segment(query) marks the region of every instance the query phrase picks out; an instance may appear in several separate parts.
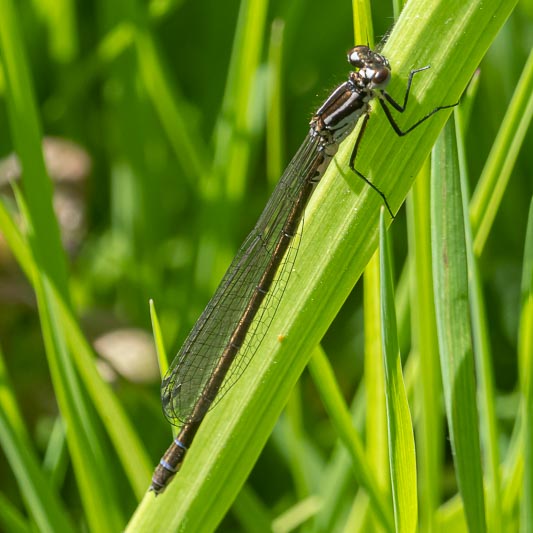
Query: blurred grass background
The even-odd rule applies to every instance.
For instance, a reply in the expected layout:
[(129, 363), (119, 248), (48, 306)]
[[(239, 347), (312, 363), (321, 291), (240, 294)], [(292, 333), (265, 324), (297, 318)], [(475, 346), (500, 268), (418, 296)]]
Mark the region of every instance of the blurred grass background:
[[(155, 301), (168, 353), (175, 353), (213, 292), (240, 243), (252, 227), (284, 167), (306, 134), (311, 113), (348, 71), (344, 53), (353, 43), (351, 2), (335, 0), (326, 4), (317, 0), (263, 3), (166, 1), (82, 2), (38, 0), (16, 4), (44, 135), (74, 142), (87, 153), (67, 151), (75, 170), (66, 171), (65, 154), (59, 157), (56, 181), (55, 197), (64, 243), (69, 253), (69, 283), (74, 306), (88, 340), (106, 344), (111, 334), (128, 329), (126, 350), (148, 353), (142, 333), (151, 333), (148, 299)], [(533, 189), (533, 154), (522, 149), (480, 261), (492, 347), (498, 414), (504, 443), (512, 428), (517, 411), (517, 334), (520, 306), (520, 278), (528, 209)], [(0, 238), (0, 344), (35, 449), (44, 456), (58, 428), (56, 399), (49, 375), (33, 293), (4, 242)], [(467, 162), (473, 190), (533, 43), (533, 3), (522, 0), (480, 66), (479, 83), (466, 137)], [(135, 376), (121, 374), (120, 363), (99, 361), (155, 465), (171, 435), (161, 412), (157, 371), (152, 364)], [(363, 356), (363, 292), (356, 287), (323, 341), (346, 397), (352, 397), (361, 377)], [(252, 473), (249, 484), (275, 517), (298, 499), (285, 446), (287, 428), (282, 419)], [(309, 377), (303, 376), (297, 401), (304, 404), (302, 425), (315, 442), (313, 453), (325, 453), (335, 441)], [(0, 106), (1, 190), (7, 204), (12, 206), (13, 142), (5, 104)], [(53, 465), (57, 484), (74, 517), (81, 513), (74, 480), (63, 444)], [(376, 42), (392, 25), (393, 9), (387, 1), (372, 2)], [(0, 459), (0, 491), (17, 506), (22, 504), (13, 473), (2, 455)], [(393, 225), (395, 261), (399, 267), (406, 258), (406, 223), (402, 212)], [(135, 508), (136, 500), (127, 490), (120, 503), (126, 516)], [(445, 497), (456, 492), (449, 456)], [(239, 23), (243, 8), (256, 9), (246, 27)], [(227, 517), (222, 530), (235, 528), (238, 512)], [(533, 146), (531, 130), (523, 145)], [(403, 350), (407, 353), (409, 334), (405, 334)]]

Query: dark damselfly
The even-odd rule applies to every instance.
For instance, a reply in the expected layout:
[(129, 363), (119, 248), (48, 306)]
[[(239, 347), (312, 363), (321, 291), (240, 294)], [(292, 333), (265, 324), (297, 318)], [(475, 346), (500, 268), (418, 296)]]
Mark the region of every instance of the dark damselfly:
[(244, 242), (211, 300), (193, 328), (162, 381), (162, 402), (165, 415), (172, 424), (182, 423), (180, 431), (155, 469), (150, 489), (157, 494), (162, 492), (179, 469), (201, 423), (209, 410), (239, 378), (264, 337), (279, 302), (281, 295), (291, 272), (299, 239), (298, 230), (307, 204), (317, 184), (321, 179), (342, 142), (353, 130), (362, 116), (363, 121), (353, 148), (349, 165), (352, 170), (380, 195), (390, 214), (394, 216), (384, 194), (354, 167), (356, 155), (369, 118), (369, 103), (376, 97), (397, 136), (405, 136), (438, 111), (452, 107), (456, 104), (437, 107), (404, 131), (393, 118), (388, 104), (401, 113), (405, 111), (414, 75), (430, 66), (412, 70), (409, 75), (402, 105), (385, 91), (391, 76), (391, 67), (385, 57), (362, 45), (349, 50), (348, 60), (354, 69), (346, 81), (337, 87), (312, 117), (309, 133), (285, 171), (253, 230)]

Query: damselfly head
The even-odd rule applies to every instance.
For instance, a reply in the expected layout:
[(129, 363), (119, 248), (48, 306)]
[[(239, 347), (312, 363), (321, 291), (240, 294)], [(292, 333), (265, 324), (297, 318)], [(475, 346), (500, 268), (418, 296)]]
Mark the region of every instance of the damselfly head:
[(390, 71), (390, 65), (387, 59), (382, 55), (372, 50), (367, 45), (358, 45), (351, 49), (347, 54), (348, 62), (357, 69), (359, 69), (370, 66), (382, 66), (388, 68)]
[(383, 56), (375, 52), (365, 45), (360, 45), (353, 48), (348, 52), (347, 57), (350, 64), (355, 68), (359, 78), (365, 80), (365, 86), (369, 81), (371, 88), (384, 89), (387, 85), (390, 79), (391, 72), (388, 60)]

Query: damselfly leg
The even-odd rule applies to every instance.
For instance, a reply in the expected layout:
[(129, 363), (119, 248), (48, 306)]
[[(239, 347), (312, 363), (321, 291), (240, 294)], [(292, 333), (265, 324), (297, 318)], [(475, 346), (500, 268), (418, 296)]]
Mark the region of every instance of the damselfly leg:
[[(406, 110), (413, 79), (416, 73), (430, 69), (429, 65), (424, 67), (412, 70), (409, 74), (403, 104), (399, 104), (386, 90), (380, 90), (376, 92), (381, 106), (391, 126), (397, 135), (401, 137), (406, 135), (411, 132), (436, 113), (442, 110), (448, 109), (457, 106), (459, 102), (452, 104), (437, 107), (405, 130), (401, 129), (395, 120), (387, 104), (388, 103), (397, 111), (402, 113)], [(357, 155), (361, 140), (365, 132), (370, 114), (365, 114), (360, 128), (350, 157), (349, 166), (351, 170), (381, 196), (384, 203), (392, 218), (395, 218), (391, 209), (385, 194), (362, 173), (355, 168), (355, 160)]]

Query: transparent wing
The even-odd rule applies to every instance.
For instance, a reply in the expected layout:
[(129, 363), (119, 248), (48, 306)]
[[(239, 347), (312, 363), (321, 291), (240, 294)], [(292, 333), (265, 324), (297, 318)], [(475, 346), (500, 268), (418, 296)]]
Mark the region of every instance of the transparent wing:
[[(162, 382), (162, 402), (165, 415), (172, 424), (194, 422), (193, 411), (231, 338), (261, 279), (270, 262), (275, 249), (281, 238), (282, 230), (301, 189), (306, 182), (319, 154), (319, 138), (308, 136), (283, 174), (255, 227), (244, 242), (230, 266), (217, 290), (176, 356)], [(240, 349), (228, 371), (211, 407), (217, 403), (242, 374), (261, 343), (272, 320), (292, 270), (301, 236), (297, 234), (292, 240), (282, 262), (264, 299), (257, 312)]]

